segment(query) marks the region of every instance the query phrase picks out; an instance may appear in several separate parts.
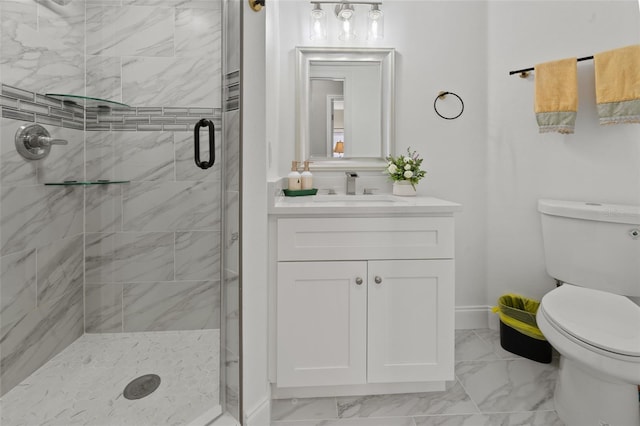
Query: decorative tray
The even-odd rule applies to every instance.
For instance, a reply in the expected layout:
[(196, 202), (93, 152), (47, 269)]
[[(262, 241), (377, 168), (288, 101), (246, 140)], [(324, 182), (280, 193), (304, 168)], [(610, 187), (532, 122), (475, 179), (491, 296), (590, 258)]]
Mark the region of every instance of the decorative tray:
[(285, 196), (293, 196), (291, 197), (299, 196), (303, 196), (316, 195), (318, 190), (317, 188), (313, 188), (311, 189), (299, 190), (295, 190), (283, 189)]

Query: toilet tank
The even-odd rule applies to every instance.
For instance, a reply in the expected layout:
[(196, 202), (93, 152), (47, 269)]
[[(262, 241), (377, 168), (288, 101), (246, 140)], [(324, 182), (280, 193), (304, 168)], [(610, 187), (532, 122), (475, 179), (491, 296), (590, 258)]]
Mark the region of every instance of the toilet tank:
[(640, 296), (640, 206), (621, 205), (542, 199), (538, 203), (538, 210), (541, 214), (542, 228), (546, 268), (549, 275), (564, 282), (627, 296)]

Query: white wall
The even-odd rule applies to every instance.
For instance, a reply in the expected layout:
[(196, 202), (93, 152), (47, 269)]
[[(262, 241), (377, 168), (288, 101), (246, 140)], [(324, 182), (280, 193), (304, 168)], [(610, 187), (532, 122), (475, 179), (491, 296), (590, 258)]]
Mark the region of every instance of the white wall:
[(491, 2), (489, 6), (488, 138), (486, 146), (488, 157), (488, 227), (487, 300), (492, 304), (501, 293), (514, 292), (538, 299), (554, 287), (554, 281), (545, 273), (539, 216), (536, 209), (537, 198), (551, 198), (625, 204), (640, 204), (640, 125), (599, 126), (595, 104), (594, 73), (593, 61), (579, 62), (578, 67), (579, 91), (579, 111), (574, 135), (539, 134), (533, 111), (534, 75), (526, 79), (508, 75), (507, 71), (532, 66), (537, 63), (574, 56), (587, 56), (599, 52), (640, 42), (640, 20), (637, 0), (617, 1)]
[[(385, 24), (385, 41), (375, 43), (364, 41), (354, 42), (351, 46), (394, 47), (397, 53), (396, 74), (396, 152), (404, 152), (409, 145), (425, 158), (424, 165), (429, 174), (418, 186), (419, 195), (430, 195), (462, 203), (465, 211), (457, 215), (456, 255), (458, 260), (456, 305), (486, 305), (485, 259), (486, 199), (486, 148), (487, 94), (486, 3), (481, 1), (465, 1), (445, 2), (388, 0), (384, 2)], [(308, 38), (309, 2), (282, 0), (271, 3), (268, 11), (267, 100), (267, 136), (269, 147), (269, 178), (285, 176), (295, 153), (295, 85), (294, 48), (298, 46), (346, 46), (334, 36), (324, 42), (313, 42)], [(460, 119), (449, 121), (438, 118), (433, 109), (433, 101), (440, 90), (451, 91), (460, 95), (465, 103), (465, 111)], [(442, 105), (445, 109), (455, 101), (449, 96)], [(335, 19), (329, 16), (330, 32), (336, 27)], [(360, 9), (356, 5), (356, 12), (365, 12), (368, 8)]]
[(242, 223), (241, 227), (242, 243), (242, 326), (243, 358), (242, 362), (243, 398), (243, 409), (244, 425), (264, 426), (270, 422), (270, 395), (267, 374), (267, 214), (266, 182), (265, 107), (265, 91), (268, 86), (263, 71), (265, 67), (265, 25), (266, 9), (256, 13), (250, 9), (247, 2), (243, 2), (243, 24), (242, 93), (242, 187)]

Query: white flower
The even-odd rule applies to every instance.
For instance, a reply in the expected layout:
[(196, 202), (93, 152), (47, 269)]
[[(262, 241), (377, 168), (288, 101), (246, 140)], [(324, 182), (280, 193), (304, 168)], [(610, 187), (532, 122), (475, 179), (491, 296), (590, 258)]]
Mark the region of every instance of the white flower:
[(405, 164), (404, 169), (405, 170), (409, 170), (413, 167), (409, 164)]
[(395, 174), (397, 171), (397, 166), (395, 164), (391, 164), (388, 168), (388, 172), (391, 174)]
[(413, 172), (409, 170), (408, 170), (404, 172), (403, 176), (407, 179), (411, 178), (413, 176)]
[(412, 158), (410, 157), (404, 157), (404, 162), (407, 163), (411, 162), (412, 160)]

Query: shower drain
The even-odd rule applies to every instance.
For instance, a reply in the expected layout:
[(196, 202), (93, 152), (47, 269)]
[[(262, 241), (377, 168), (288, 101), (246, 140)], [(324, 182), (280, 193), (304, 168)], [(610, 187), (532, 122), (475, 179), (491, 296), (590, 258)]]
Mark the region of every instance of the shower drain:
[(123, 392), (123, 395), (126, 399), (133, 400), (144, 398), (152, 393), (159, 387), (161, 380), (159, 376), (154, 374), (148, 374), (139, 377), (131, 381), (125, 388)]

